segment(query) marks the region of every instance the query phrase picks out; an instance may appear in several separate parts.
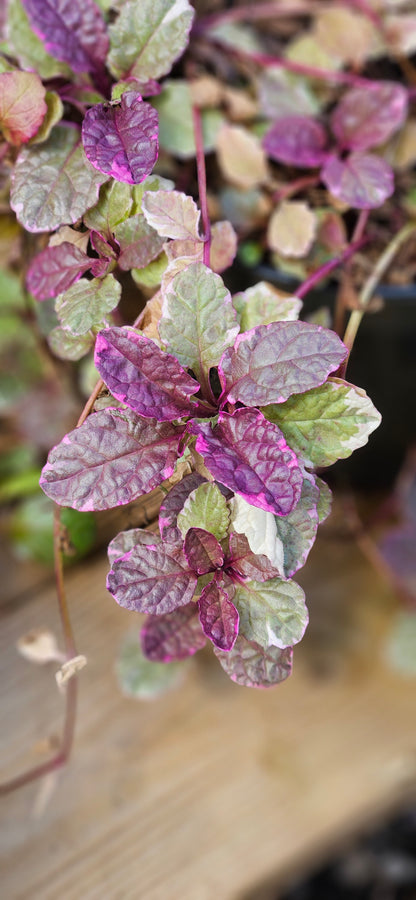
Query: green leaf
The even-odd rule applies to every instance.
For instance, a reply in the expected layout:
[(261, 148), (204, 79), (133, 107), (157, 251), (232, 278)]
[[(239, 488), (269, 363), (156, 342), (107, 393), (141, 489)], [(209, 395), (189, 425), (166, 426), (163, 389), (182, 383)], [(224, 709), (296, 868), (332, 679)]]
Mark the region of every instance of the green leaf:
[(240, 616), (239, 633), (249, 641), (255, 642), (265, 649), (271, 646), (283, 649), (299, 642), (305, 631), (308, 621), (308, 615), (302, 588), (295, 582), (274, 578), (262, 583), (252, 581), (237, 585), (233, 601), (238, 610)]
[(332, 502), (332, 493), (327, 483), (317, 476), (315, 476), (315, 483), (319, 490), (319, 496), (317, 504), (317, 512), (319, 525), (320, 524), (325, 521), (331, 512)]
[(131, 275), (136, 284), (145, 286), (146, 287), (155, 287), (160, 285), (164, 273), (168, 264), (168, 260), (166, 255), (164, 252), (142, 269), (135, 268), (131, 269)]
[(48, 335), (47, 340), (51, 350), (58, 358), (73, 361), (78, 361), (87, 354), (94, 344), (93, 334), (87, 333), (81, 336), (75, 336), (60, 326), (56, 326)]
[(285, 403), (264, 407), (263, 412), (266, 418), (280, 427), (288, 443), (298, 456), (309, 466), (328, 466), (340, 458), (346, 458), (356, 449), (367, 443), (368, 437), (380, 423), (381, 417), (364, 390), (336, 378), (330, 378), (325, 384), (301, 394), (292, 395)]
[(301, 496), (295, 508), (286, 517), (276, 516), (275, 518), (277, 533), (283, 543), (284, 551), (284, 573), (286, 577), (291, 577), (305, 562), (315, 540), (318, 524), (318, 515), (316, 505), (319, 498), (319, 492), (312, 475), (307, 474), (303, 483)]
[[(194, 158), (196, 152), (193, 126), (191, 96), (188, 83), (181, 79), (165, 81), (160, 95), (152, 99), (152, 104), (157, 110), (159, 114), (159, 141), (160, 147), (169, 153), (182, 159)], [(202, 112), (203, 139), (205, 152), (211, 152), (215, 147), (217, 134), (225, 118), (216, 110), (208, 110)]]
[(201, 528), (214, 535), (218, 541), (222, 541), (227, 535), (230, 521), (230, 513), (225, 498), (215, 483), (207, 482), (202, 484), (189, 495), (182, 510), (178, 516), (177, 523), (183, 538), (191, 527)]
[(121, 285), (112, 275), (108, 275), (104, 278), (90, 281), (86, 278), (82, 278), (65, 292), (58, 296), (56, 300), (56, 310), (62, 326), (76, 336), (85, 335), (95, 325), (99, 324), (107, 314), (117, 306), (121, 295)]
[(33, 31), (29, 23), (28, 18), (20, 0), (9, 0), (7, 23), (9, 41), (15, 55), (22, 67), (30, 70), (34, 70), (44, 79), (49, 79), (61, 75), (70, 76), (70, 70), (66, 64), (55, 59), (47, 52), (42, 41)]
[(143, 0), (139, 3), (134, 0), (127, 0), (122, 7), (120, 14), (114, 24), (109, 27), (110, 43), (110, 52), (108, 58), (109, 69), (117, 79), (127, 75), (143, 79), (158, 79), (167, 74), (186, 46), (194, 12), (187, 0)]
[(173, 278), (164, 300), (159, 330), (160, 336), (168, 351), (174, 355), (182, 365), (193, 370), (196, 376), (203, 379), (207, 376), (210, 368), (218, 364), (225, 349), (232, 344), (238, 332), (238, 326), (230, 295), (219, 275), (215, 274), (202, 263), (198, 262), (192, 264)]
[(111, 238), (115, 227), (126, 219), (131, 213), (133, 201), (131, 185), (111, 179), (100, 188), (98, 203), (84, 214), (84, 222), (87, 227), (98, 232), (104, 237)]
[(187, 661), (164, 663), (151, 662), (145, 657), (141, 648), (138, 634), (132, 633), (127, 635), (123, 643), (116, 665), (117, 678), (122, 692), (125, 696), (143, 700), (154, 699), (175, 688), (181, 683), (186, 666)]
[(30, 145), (42, 143), (47, 140), (54, 126), (62, 119), (64, 108), (62, 101), (58, 94), (53, 91), (46, 91), (45, 100), (47, 107), (46, 113), (41, 125), (36, 134), (30, 141)]
[(20, 153), (16, 163), (10, 203), (20, 223), (30, 232), (38, 232), (55, 230), (62, 224), (74, 223), (92, 206), (96, 203), (99, 187), (107, 178), (88, 162), (82, 146), (80, 134), (77, 128), (62, 125), (58, 125), (53, 130), (48, 140), (42, 144), (26, 147)]
[(290, 320), (297, 320), (303, 302), (296, 297), (287, 295), (279, 291), (267, 282), (263, 281), (233, 296), (233, 304), (240, 318), (240, 331), (245, 332), (259, 325), (266, 324), (277, 321)]
[[(22, 558), (30, 558), (47, 565), (53, 565), (54, 554), (53, 547), (53, 503), (39, 491), (36, 495), (26, 499), (18, 507), (11, 520), (11, 538), (17, 554)], [(66, 532), (66, 549), (65, 560), (74, 561), (89, 552), (95, 541), (96, 528), (94, 516), (90, 513), (83, 513), (68, 509), (64, 509), (61, 513), (61, 520)]]

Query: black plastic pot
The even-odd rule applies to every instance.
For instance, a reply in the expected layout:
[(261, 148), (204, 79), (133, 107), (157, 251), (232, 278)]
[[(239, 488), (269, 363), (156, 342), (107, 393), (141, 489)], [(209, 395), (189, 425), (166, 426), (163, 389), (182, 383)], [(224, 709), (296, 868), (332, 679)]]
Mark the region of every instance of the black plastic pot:
[[(384, 299), (383, 309), (376, 313), (369, 313), (363, 318), (350, 359), (347, 376), (349, 381), (365, 389), (383, 416), (382, 424), (371, 436), (368, 444), (346, 460), (340, 461), (327, 470), (330, 483), (347, 484), (359, 488), (381, 488), (390, 486), (399, 470), (410, 445), (416, 442), (416, 285), (397, 286), (385, 284), (377, 287), (377, 294)], [(263, 279), (282, 289), (295, 293), (298, 282), (265, 265), (249, 269), (237, 263), (227, 280), (232, 291), (242, 290)], [(302, 318), (324, 305), (333, 310), (336, 293), (336, 282), (327, 282), (324, 287), (310, 292), (304, 300)]]

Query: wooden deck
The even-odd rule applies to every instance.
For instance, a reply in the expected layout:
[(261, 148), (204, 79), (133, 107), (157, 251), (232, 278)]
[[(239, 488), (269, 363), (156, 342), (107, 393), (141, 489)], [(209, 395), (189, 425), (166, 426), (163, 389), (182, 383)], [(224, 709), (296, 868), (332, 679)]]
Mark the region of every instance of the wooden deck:
[[(295, 672), (289, 681), (272, 691), (255, 691), (233, 686), (209, 652), (192, 661), (185, 685), (155, 702), (139, 703), (121, 697), (114, 674), (114, 659), (124, 632), (137, 625), (137, 616), (118, 608), (104, 587), (107, 564), (103, 558), (69, 575), (68, 593), (79, 650), (89, 658), (80, 676), (80, 700), (75, 749), (68, 769), (60, 774), (43, 816), (35, 815), (39, 786), (29, 786), (1, 801), (1, 900), (142, 900), (231, 900), (276, 897), (276, 887), (314, 859), (325, 858), (331, 848), (401, 802), (416, 786), (415, 683), (388, 670), (382, 656), (383, 639), (393, 605), (390, 594), (353, 544), (338, 543), (324, 535), (316, 544), (302, 582), (308, 594), (312, 623), (307, 638), (295, 654)], [(21, 659), (14, 648), (17, 638), (32, 627), (45, 625), (59, 630), (53, 588), (41, 588), (25, 601), (9, 603), (3, 611), (1, 666), (1, 770), (4, 779), (45, 758), (45, 739), (59, 733), (62, 701), (55, 684), (54, 666), (36, 667)]]

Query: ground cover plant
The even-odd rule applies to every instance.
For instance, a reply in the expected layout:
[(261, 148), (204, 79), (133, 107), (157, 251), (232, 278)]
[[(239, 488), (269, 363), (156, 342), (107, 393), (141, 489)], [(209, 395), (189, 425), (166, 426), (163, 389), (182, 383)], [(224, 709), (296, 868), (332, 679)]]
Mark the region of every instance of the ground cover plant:
[[(42, 490), (55, 504), (54, 546), (59, 600), (65, 628), (67, 664), (78, 658), (64, 599), (62, 557), (78, 517), (127, 504), (160, 487), (163, 494), (156, 533), (140, 527), (119, 533), (110, 543), (108, 589), (121, 606), (146, 614), (140, 637), (140, 676), (157, 685), (161, 675), (211, 642), (220, 664), (233, 681), (247, 687), (273, 687), (291, 674), (293, 646), (301, 640), (309, 619), (304, 594), (292, 576), (304, 565), (321, 522), (330, 511), (330, 491), (320, 471), (364, 445), (381, 418), (365, 391), (346, 381), (348, 359), (360, 321), (378, 282), (400, 251), (398, 272), (413, 275), (411, 253), (415, 189), (410, 170), (416, 158), (416, 126), (411, 114), (416, 78), (408, 56), (416, 47), (416, 18), (403, 3), (393, 13), (389, 4), (265, 3), (212, 12), (183, 0), (100, 0), (9, 0), (3, 11), (0, 65), (0, 105), (3, 244), (11, 263), (4, 266), (5, 290), (16, 289), (16, 306), (5, 305), (8, 320), (24, 322), (23, 331), (12, 326), (12, 344), (33, 354), (32, 335), (41, 360), (36, 380), (56, 392), (59, 434), (39, 478)], [(228, 273), (237, 255), (247, 266), (262, 259), (299, 278), (299, 287), (290, 295), (263, 281), (233, 293)], [(332, 331), (316, 318), (300, 319), (309, 289), (337, 271), (339, 290)], [(75, 429), (63, 427), (61, 384), (89, 395)], [(77, 679), (68, 679), (66, 737), (56, 765), (66, 758), (72, 738)], [(4, 409), (13, 418), (34, 375), (29, 365), (26, 376), (5, 395)], [(379, 77), (380, 60), (388, 65), (389, 78)], [(23, 475), (17, 463), (14, 500)], [(23, 293), (16, 288), (19, 268), (23, 270)]]

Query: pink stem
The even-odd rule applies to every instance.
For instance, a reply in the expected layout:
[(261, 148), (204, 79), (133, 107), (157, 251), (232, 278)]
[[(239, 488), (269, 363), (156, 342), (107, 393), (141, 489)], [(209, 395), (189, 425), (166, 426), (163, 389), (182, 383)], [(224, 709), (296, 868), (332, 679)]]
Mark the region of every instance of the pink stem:
[(205, 265), (209, 267), (210, 263), (211, 231), (207, 200), (206, 175), (204, 146), (203, 143), (202, 120), (200, 109), (194, 105), (192, 109), (194, 133), (196, 149), (196, 158), (199, 196), (202, 218), (204, 247), (203, 250), (203, 260)]
[(368, 242), (368, 238), (361, 237), (360, 239), (349, 245), (340, 256), (332, 258), (309, 276), (300, 286), (296, 291), (296, 296), (302, 299), (311, 289), (331, 272), (340, 265), (344, 263), (359, 249)]

